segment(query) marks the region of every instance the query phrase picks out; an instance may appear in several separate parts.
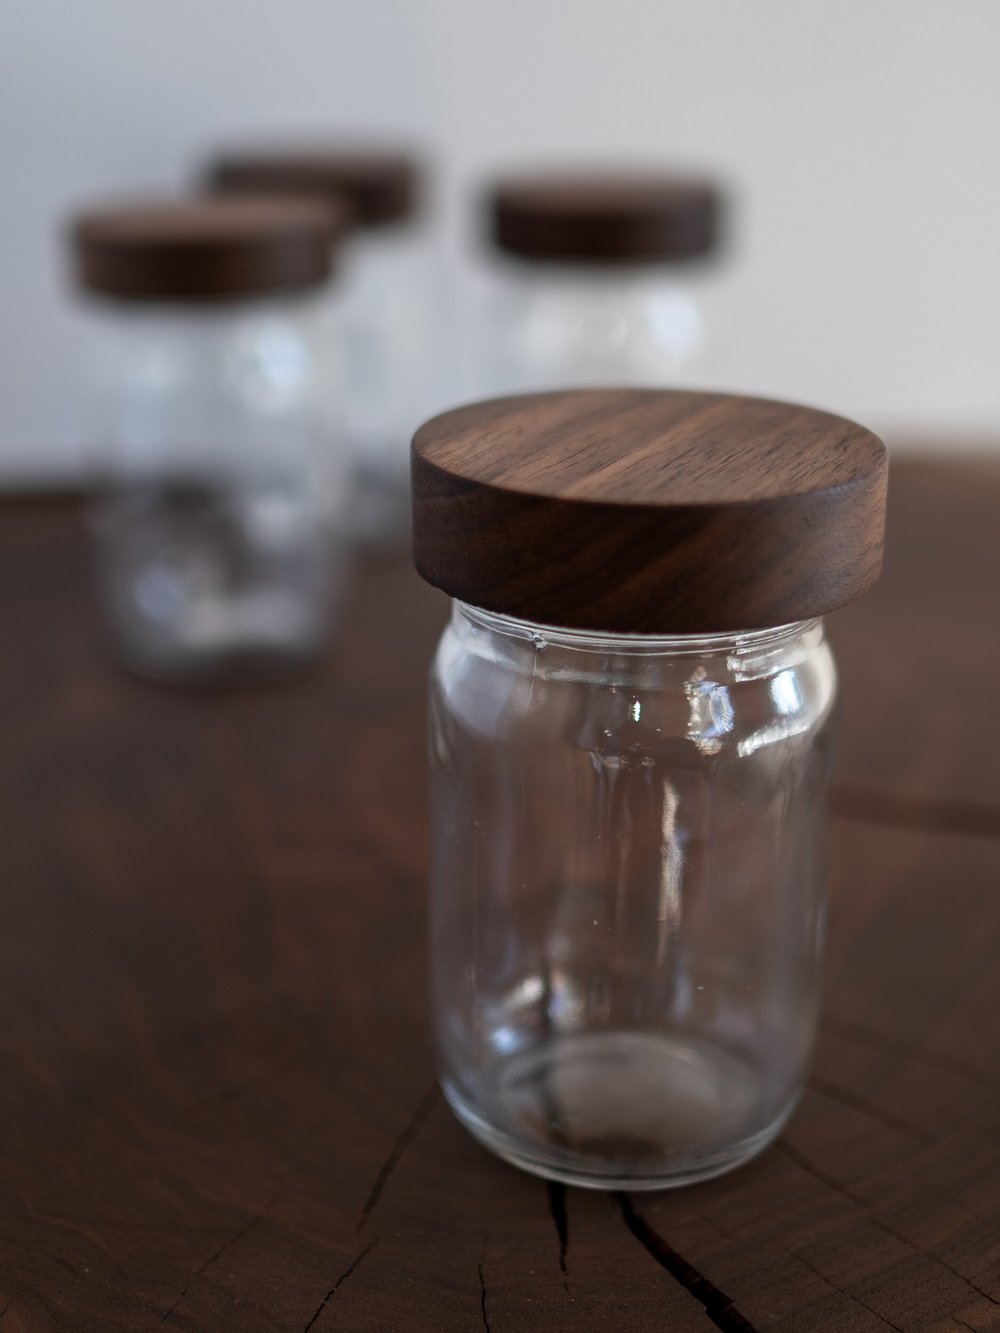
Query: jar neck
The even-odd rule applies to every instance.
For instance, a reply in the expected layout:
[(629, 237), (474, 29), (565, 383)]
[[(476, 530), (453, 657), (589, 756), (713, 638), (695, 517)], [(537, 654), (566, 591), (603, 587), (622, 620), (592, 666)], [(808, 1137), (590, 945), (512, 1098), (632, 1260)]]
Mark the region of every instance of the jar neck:
[(530, 259), (499, 251), (496, 259), (501, 272), (528, 287), (543, 283), (557, 287), (610, 291), (634, 289), (700, 287), (714, 269), (713, 256), (700, 256), (679, 260), (664, 259), (629, 262), (585, 261), (570, 259)]
[(131, 334), (149, 329), (225, 331), (243, 323), (262, 320), (293, 320), (311, 316), (321, 304), (325, 295), (335, 284), (335, 277), (323, 284), (300, 291), (266, 293), (209, 301), (123, 299), (84, 294), (84, 303), (91, 316), (102, 325), (123, 327)]
[(460, 628), (464, 626), (509, 640), (513, 643), (528, 641), (537, 648), (551, 647), (605, 658), (609, 656), (756, 655), (778, 650), (784, 645), (792, 646), (806, 636), (821, 641), (823, 637), (823, 623), (820, 617), (767, 628), (694, 635), (636, 635), (555, 627), (485, 610), (455, 599), (453, 603), (453, 623)]

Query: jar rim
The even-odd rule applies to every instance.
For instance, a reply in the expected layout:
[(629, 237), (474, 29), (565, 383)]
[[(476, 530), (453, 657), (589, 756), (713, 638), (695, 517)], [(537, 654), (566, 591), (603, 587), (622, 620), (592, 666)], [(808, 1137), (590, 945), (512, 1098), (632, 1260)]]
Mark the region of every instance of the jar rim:
[(551, 644), (570, 651), (663, 654), (751, 651), (785, 642), (823, 625), (822, 617), (817, 616), (772, 627), (697, 634), (629, 634), (618, 632), (587, 630), (549, 625), (488, 610), (455, 598), (452, 603), (456, 614), (482, 628), (511, 637), (534, 640), (538, 646)]

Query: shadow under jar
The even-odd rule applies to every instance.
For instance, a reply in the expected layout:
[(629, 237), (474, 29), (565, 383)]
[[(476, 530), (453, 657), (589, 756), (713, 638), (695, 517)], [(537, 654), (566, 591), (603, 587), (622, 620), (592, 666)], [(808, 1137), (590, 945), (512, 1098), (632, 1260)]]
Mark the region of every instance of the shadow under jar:
[(315, 296), (330, 272), (332, 218), (326, 207), (301, 200), (195, 199), (114, 205), (79, 216), (73, 237), (79, 285), (90, 295), (96, 377), (92, 430), (99, 453), (94, 517), (102, 601), (120, 660), (137, 673), (171, 683), (209, 683), (284, 675), (313, 660), (325, 645), (342, 556), (329, 524), (330, 458), (336, 450), (335, 427), (319, 404), (313, 341)]
[(885, 450), (872, 434), (838, 417), (763, 400), (667, 391), (605, 390), (528, 395), (461, 408), (430, 421), (414, 437), (414, 524), (417, 570), (457, 600), (434, 663), (431, 691), (433, 842), (431, 909), (433, 1000), (444, 1091), (459, 1118), (485, 1145), (526, 1170), (574, 1184), (649, 1190), (702, 1180), (743, 1163), (777, 1136), (799, 1096), (814, 1035), (823, 916), (824, 810), (836, 721), (836, 675), (820, 616), (870, 587), (880, 566), (885, 486)]

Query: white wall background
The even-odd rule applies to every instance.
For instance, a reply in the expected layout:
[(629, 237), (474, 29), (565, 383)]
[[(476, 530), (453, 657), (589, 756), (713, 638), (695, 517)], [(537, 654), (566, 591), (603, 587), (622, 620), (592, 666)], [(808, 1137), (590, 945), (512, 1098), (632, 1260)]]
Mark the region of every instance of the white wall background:
[(1000, 442), (1000, 77), (1000, 4), (995, 0), (686, 0), (171, 0), (6, 0), (0, 12), (0, 473), (10, 478), (64, 473), (75, 468), (78, 435), (73, 404), (79, 334), (66, 289), (58, 228), (79, 202), (122, 190), (181, 185), (206, 146), (237, 135), (322, 129), (397, 134), (426, 147), (436, 164), (439, 252), (452, 280), (467, 271), (468, 189), (492, 167), (590, 152), (713, 167), (735, 187), (738, 204), (723, 291), (731, 323), (731, 385), (796, 398), (853, 414), (896, 439), (920, 437), (953, 447)]

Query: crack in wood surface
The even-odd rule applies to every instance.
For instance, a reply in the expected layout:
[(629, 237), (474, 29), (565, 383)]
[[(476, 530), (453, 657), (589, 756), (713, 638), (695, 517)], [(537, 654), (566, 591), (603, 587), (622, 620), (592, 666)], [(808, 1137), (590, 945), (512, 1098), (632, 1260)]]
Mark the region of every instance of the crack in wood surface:
[(480, 1306), (482, 1323), (486, 1333), (491, 1333), (491, 1328), (487, 1310), (487, 1291), (484, 1274), (485, 1248), (478, 1264), (478, 1275), (480, 1291)]
[(909, 796), (875, 791), (846, 784), (836, 784), (831, 794), (831, 806), (835, 816), (849, 821), (873, 824), (884, 827), (907, 829), (924, 833), (933, 832), (952, 836), (1000, 839), (1000, 809), (981, 803)]
[(847, 1186), (841, 1183), (818, 1167), (782, 1138), (778, 1140), (775, 1146), (797, 1165), (819, 1182), (830, 1188), (860, 1208), (873, 1226), (914, 1252), (937, 1263), (994, 1307), (1000, 1308), (1000, 1303), (967, 1276), (956, 1269), (938, 1254), (925, 1248), (897, 1231), (872, 1211), (868, 1203)]
[(623, 1219), (629, 1231), (658, 1264), (663, 1268), (696, 1300), (701, 1304), (712, 1323), (724, 1333), (757, 1333), (756, 1329), (737, 1308), (731, 1299), (667, 1243), (635, 1210), (627, 1194), (617, 1191), (614, 1196), (619, 1204)]
[(394, 1142), (378, 1171), (356, 1226), (356, 1230), (361, 1231), (373, 1212), (390, 1177), (407, 1149), (414, 1140), (436, 1104), (439, 1096), (439, 1088), (436, 1081), (424, 1096), (407, 1123)]
[(369, 1243), (354, 1259), (339, 1277), (323, 1299), (305, 1326), (303, 1333), (307, 1333), (316, 1323), (331, 1300), (337, 1293), (342, 1284), (349, 1278), (378, 1242), (379, 1237), (375, 1236)]
[(1000, 1079), (972, 1064), (948, 1054), (922, 1050), (904, 1041), (872, 1031), (862, 1025), (828, 1016), (821, 1018), (819, 1026), (820, 1031), (858, 1045), (865, 1046), (878, 1053), (892, 1056), (901, 1060), (922, 1065), (966, 1080), (992, 1092), (1000, 1092)]
[(896, 1333), (903, 1333), (897, 1326), (887, 1319), (856, 1294), (845, 1289), (836, 1283), (807, 1258), (801, 1250), (781, 1245), (782, 1250), (791, 1257), (801, 1263), (824, 1282), (829, 1288), (871, 1314), (887, 1327), (896, 1330)]
[[(908, 1330), (903, 1328), (890, 1320), (863, 1301), (858, 1298), (854, 1298), (860, 1306), (871, 1314), (896, 1333), (908, 1333)], [(847, 1294), (842, 1292), (840, 1294)], [(835, 1289), (840, 1290), (840, 1288)]]
[(229, 1250), (247, 1235), (253, 1228), (259, 1224), (270, 1211), (273, 1203), (262, 1212), (254, 1217), (236, 1234), (219, 1247), (213, 1255), (203, 1263), (190, 1278), (187, 1285), (163, 1316), (160, 1321), (161, 1326), (166, 1323), (202, 1275)]
[(931, 1145), (937, 1142), (934, 1138), (907, 1122), (881, 1110), (864, 1099), (819, 1075), (813, 1074), (808, 1081), (808, 1086), (815, 1091), (865, 1116), (873, 1121), (926, 1145)]
[[(845, 1299), (855, 1304), (878, 1319), (880, 1323), (891, 1329), (896, 1329), (895, 1325), (875, 1310), (859, 1297), (841, 1287), (809, 1260), (801, 1250), (789, 1246), (771, 1236), (770, 1240), (782, 1253), (799, 1262), (821, 1280), (825, 1286)], [(726, 1239), (739, 1245), (743, 1242), (739, 1234), (725, 1230), (717, 1220), (709, 1217), (695, 1209), (692, 1214)], [(902, 1332), (897, 1329), (896, 1333)]]
[(556, 1230), (559, 1243), (559, 1265), (565, 1290), (569, 1292), (568, 1264), (567, 1266), (568, 1238), (567, 1197), (565, 1184), (555, 1181), (546, 1181), (549, 1208)]

